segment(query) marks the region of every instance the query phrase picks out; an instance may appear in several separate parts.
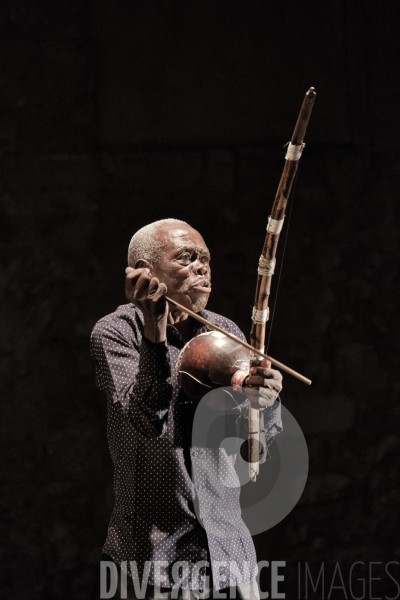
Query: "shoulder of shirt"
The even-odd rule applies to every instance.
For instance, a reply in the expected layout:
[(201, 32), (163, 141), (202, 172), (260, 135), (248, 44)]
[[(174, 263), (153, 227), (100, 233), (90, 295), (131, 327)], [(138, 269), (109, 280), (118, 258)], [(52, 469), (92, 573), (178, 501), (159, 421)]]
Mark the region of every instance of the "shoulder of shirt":
[(244, 334), (240, 329), (233, 321), (228, 318), (208, 310), (201, 310), (200, 315), (219, 326), (220, 327), (246, 341), (246, 338)]
[(143, 324), (143, 316), (141, 311), (132, 304), (128, 303), (117, 307), (115, 311), (101, 318), (94, 327), (92, 333), (92, 338), (107, 334), (121, 335), (125, 338), (136, 338), (140, 328)]

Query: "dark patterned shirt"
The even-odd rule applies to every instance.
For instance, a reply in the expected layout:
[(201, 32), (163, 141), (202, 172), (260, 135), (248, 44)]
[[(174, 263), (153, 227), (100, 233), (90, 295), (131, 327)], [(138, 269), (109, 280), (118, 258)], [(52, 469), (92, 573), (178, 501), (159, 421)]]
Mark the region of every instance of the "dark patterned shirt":
[[(114, 466), (115, 503), (103, 551), (119, 565), (123, 561), (135, 561), (140, 575), (146, 561), (152, 561), (149, 583), (154, 583), (154, 564), (161, 564), (161, 586), (172, 587), (171, 566), (177, 561), (188, 561), (191, 570), (198, 561), (210, 561), (216, 589), (221, 589), (256, 576), (257, 571), (256, 556), (251, 536), (241, 517), (239, 498), (240, 492), (234, 467), (235, 454), (229, 455), (223, 448), (193, 447), (190, 434), (196, 404), (180, 389), (176, 372), (176, 361), (185, 341), (176, 328), (168, 324), (166, 342), (155, 344), (143, 337), (143, 314), (131, 304), (126, 304), (99, 321), (92, 332), (91, 351), (95, 362), (97, 386), (108, 395), (108, 443)], [(279, 401), (264, 412), (266, 418), (265, 435), (268, 444), (281, 429), (280, 405)], [(212, 322), (244, 340), (244, 335), (232, 321), (209, 311), (199, 313)], [(229, 418), (236, 424), (246, 418), (247, 400), (229, 413)], [(240, 573), (233, 584), (228, 568), (224, 570), (219, 562), (235, 561)], [(193, 325), (193, 336), (210, 330), (196, 321)], [(192, 589), (202, 588), (201, 580), (191, 584)], [(195, 504), (202, 524), (196, 516)], [(221, 483), (221, 471), (225, 475)]]

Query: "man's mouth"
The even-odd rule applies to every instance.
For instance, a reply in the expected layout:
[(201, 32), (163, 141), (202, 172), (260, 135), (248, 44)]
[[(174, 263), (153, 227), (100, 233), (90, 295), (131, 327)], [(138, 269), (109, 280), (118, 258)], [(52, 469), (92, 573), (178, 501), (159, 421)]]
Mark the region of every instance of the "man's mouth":
[(211, 285), (209, 281), (200, 281), (190, 287), (190, 290), (193, 290), (198, 291), (202, 293), (210, 293), (211, 291)]

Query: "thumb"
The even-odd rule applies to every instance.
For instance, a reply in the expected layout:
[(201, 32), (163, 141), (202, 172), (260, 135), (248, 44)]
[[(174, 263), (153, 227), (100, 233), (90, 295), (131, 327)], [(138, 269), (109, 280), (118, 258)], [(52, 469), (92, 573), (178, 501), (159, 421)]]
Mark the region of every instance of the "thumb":
[(271, 361), (267, 359), (263, 358), (261, 362), (260, 366), (264, 368), (271, 368)]

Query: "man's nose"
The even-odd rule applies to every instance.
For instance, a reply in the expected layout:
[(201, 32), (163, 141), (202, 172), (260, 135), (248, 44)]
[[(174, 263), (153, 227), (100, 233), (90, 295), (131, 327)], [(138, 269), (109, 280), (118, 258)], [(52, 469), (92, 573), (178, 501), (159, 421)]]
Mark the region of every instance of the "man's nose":
[(202, 262), (198, 260), (197, 259), (194, 263), (194, 270), (196, 274), (206, 275), (209, 271), (209, 265)]

